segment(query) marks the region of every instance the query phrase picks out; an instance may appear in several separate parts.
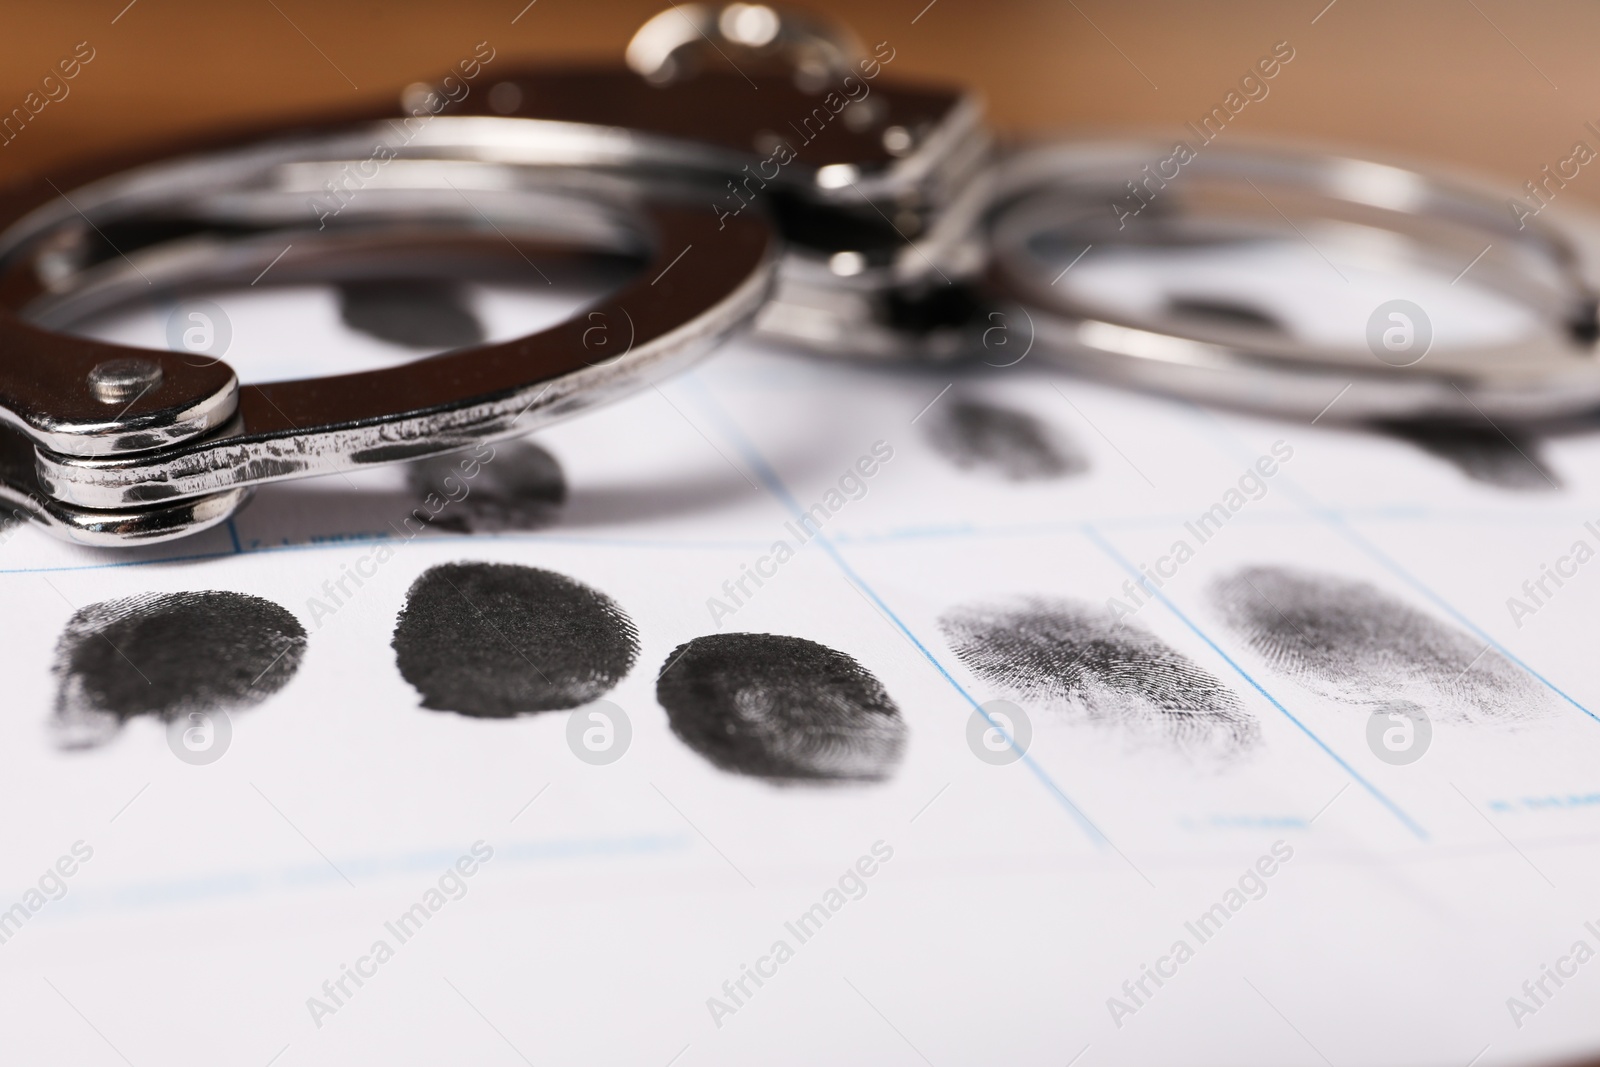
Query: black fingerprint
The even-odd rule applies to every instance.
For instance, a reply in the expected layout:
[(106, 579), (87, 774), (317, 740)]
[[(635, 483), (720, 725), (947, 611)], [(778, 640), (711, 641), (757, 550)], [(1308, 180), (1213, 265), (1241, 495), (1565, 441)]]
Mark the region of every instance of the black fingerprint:
[(1251, 566), (1215, 581), (1210, 594), (1225, 623), (1242, 637), (1273, 667), (1312, 691), (1346, 704), (1367, 708), (1399, 702), (1420, 706), (1433, 718), (1446, 721), (1519, 721), (1554, 712), (1547, 693), (1535, 680), (1481, 640), (1473, 638), (1365, 582), (1322, 573), (1275, 566)]
[(1002, 695), (1023, 705), (1048, 708), (1071, 719), (1120, 728), (1134, 741), (1166, 745), (1195, 755), (1230, 756), (1259, 741), (1259, 724), (1231, 689), (1131, 619), (1115, 620), (1105, 607), (1069, 599), (1021, 597), (1007, 600), (958, 606), (942, 615), (939, 623), (950, 648), (968, 669)]
[(1088, 461), (1072, 444), (1029, 413), (970, 398), (952, 397), (936, 405), (928, 412), (925, 432), (932, 446), (957, 468), (1017, 482), (1055, 479), (1087, 471)]
[(519, 565), (464, 562), (432, 566), (413, 583), (398, 617), (392, 643), (401, 675), (420, 692), (423, 707), (479, 717), (507, 717), (525, 713), (573, 708), (594, 701), (614, 687), (631, 669), (639, 652), (635, 624), (611, 598), (585, 584), (553, 572)]
[(1546, 492), (1558, 489), (1561, 483), (1542, 457), (1539, 439), (1511, 426), (1495, 427), (1463, 424), (1445, 421), (1398, 421), (1379, 423), (1377, 428), (1391, 436), (1408, 442), (1453, 465), (1471, 480), (1509, 490)]
[(58, 641), (53, 670), (59, 684), (55, 713), (62, 744), (84, 748), (110, 738), (127, 719), (145, 714), (169, 721), (191, 712), (253, 706), (284, 687), (298, 670), (306, 645), (306, 631), (290, 612), (269, 600), (230, 591), (199, 591), (167, 594), (149, 594), (92, 604), (74, 613)]
[(433, 526), (460, 533), (493, 532), (536, 529), (554, 523), (567, 498), (567, 486), (563, 470), (554, 456), (534, 443), (523, 440), (486, 445), (472, 451), (429, 458), (407, 465), (408, 484), (420, 500), (433, 499), (439, 510), (430, 516), (431, 507), (416, 513)]
[(480, 344), (485, 338), (484, 328), (471, 308), (462, 287), (450, 282), (430, 279), (377, 279), (344, 282), (339, 285), (341, 318), (350, 327), (392, 344), (423, 350), (444, 350)]
[(1243, 301), (1204, 296), (1173, 295), (1167, 300), (1167, 315), (1204, 324), (1272, 332), (1286, 337), (1290, 333), (1278, 318), (1268, 311)]
[(808, 640), (772, 634), (732, 633), (699, 637), (674, 650), (657, 680), (657, 699), (667, 712), (672, 731), (720, 770), (781, 781), (876, 781), (888, 778), (902, 756), (907, 728), (896, 707), (878, 680), (851, 656)]

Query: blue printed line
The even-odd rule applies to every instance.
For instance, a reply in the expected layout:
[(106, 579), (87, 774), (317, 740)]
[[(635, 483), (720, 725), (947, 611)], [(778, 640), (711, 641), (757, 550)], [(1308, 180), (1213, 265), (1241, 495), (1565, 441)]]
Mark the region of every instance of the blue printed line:
[[(157, 907), (311, 887), (339, 884), (340, 875), (326, 865), (316, 864), (275, 869), (239, 870), (196, 877), (130, 884), (97, 891), (77, 892), (51, 909), (54, 916), (62, 918), (98, 912)], [(591, 857), (613, 857), (672, 852), (689, 848), (693, 839), (686, 835), (641, 834), (628, 837), (517, 841), (495, 846), (496, 868), (504, 863), (537, 864)], [(342, 859), (340, 868), (360, 879), (393, 879), (415, 872), (448, 868), (462, 854), (460, 849), (435, 849), (430, 851), (359, 859)]]
[(241, 543), (234, 519), (231, 515), (227, 520), (226, 524), (232, 543), (234, 553), (239, 554), (243, 552)]
[[(1156, 598), (1247, 682), (1331, 758), (1375, 799), (1385, 807), (1422, 841), (1430, 840), (1428, 833), (1384, 793), (1372, 784), (1269, 692), (1157, 588), (1153, 591)], [(1099, 548), (1137, 581), (1145, 577), (1091, 525), (1086, 523), (1082, 527), (1084, 534)]]
[(0, 569), (0, 575), (53, 573), (122, 568), (215, 559), (234, 555), (231, 550), (190, 554), (179, 556), (132, 560), (119, 560), (76, 565), (66, 564), (53, 566)]
[[(401, 539), (379, 533), (343, 531), (300, 542), (243, 546), (231, 519), (227, 525), (235, 543), (229, 550), (81, 564), (60, 564), (52, 566), (0, 568), (0, 575), (48, 573), (206, 560), (240, 554), (336, 549), (382, 542), (401, 543)], [(765, 549), (769, 542), (750, 540), (673, 540), (594, 536), (542, 531), (432, 535), (403, 542), (459, 545), (465, 542), (521, 541), (605, 548), (642, 548), (695, 551)], [(1053, 536), (1080, 531), (1083, 519), (1066, 522), (1046, 522), (987, 527), (955, 526), (902, 528), (880, 533), (835, 533), (837, 544), (867, 546), (946, 539), (999, 539)], [(1235, 520), (1248, 525), (1300, 524), (1392, 519), (1430, 522), (1489, 521), (1497, 517), (1470, 512), (1426, 514), (1385, 508), (1371, 511), (1319, 508), (1286, 480), (1286, 490), (1296, 498), (1304, 513), (1239, 514)], [(1103, 529), (1166, 527), (1181, 521), (1185, 516), (1177, 515), (1105, 516), (1088, 519)], [(1532, 517), (1527, 522), (1553, 523), (1571, 518), (1562, 512)], [(1490, 641), (1506, 658), (1516, 660), (1508, 651)], [(1441, 607), (1455, 615), (1454, 610), (1440, 600)], [(1516, 661), (1536, 677), (1537, 672)], [(1425, 595), (1438, 599), (1419, 586)]]
[[(719, 429), (736, 447), (767, 490), (798, 520), (805, 511), (755, 445), (722, 409), (699, 379), (691, 374), (683, 377), (695, 389), (702, 408), (717, 424)], [(905, 623), (857, 573), (819, 530), (812, 538), (834, 562), (853, 585), (864, 593), (959, 695), (1015, 748), (1015, 743), (1008, 733), (990, 714), (949, 672)], [(1106, 835), (1025, 750), (1018, 749), (1019, 759), (1069, 813), (1096, 844), (1105, 847), (1111, 844)]]
[(69, 572), (208, 560), (243, 554), (257, 554), (345, 549), (386, 543), (391, 545), (422, 544), (459, 547), (468, 542), (527, 541), (556, 544), (572, 544), (590, 547), (678, 549), (698, 551), (761, 550), (769, 546), (767, 541), (668, 541), (641, 539), (596, 538), (547, 534), (445, 534), (405, 540), (381, 536), (353, 536), (289, 544), (276, 544), (242, 548), (240, 553), (228, 550), (131, 560), (113, 560), (84, 564), (65, 564), (37, 567), (0, 568), (0, 575)]

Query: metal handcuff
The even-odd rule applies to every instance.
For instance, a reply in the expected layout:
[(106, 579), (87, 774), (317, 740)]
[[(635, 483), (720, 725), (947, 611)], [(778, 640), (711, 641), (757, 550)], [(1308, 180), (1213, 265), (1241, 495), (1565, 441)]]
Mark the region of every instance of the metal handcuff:
[[(29, 181), (0, 191), (0, 502), (70, 541), (107, 547), (177, 538), (225, 521), (256, 485), (420, 458), (528, 432), (657, 380), (749, 326), (764, 340), (855, 359), (938, 361), (996, 356), (984, 340), (1005, 321), (1013, 363), (1032, 350), (1088, 375), (1199, 399), (1319, 418), (1336, 393), (1340, 419), (1464, 415), (1542, 418), (1600, 407), (1595, 294), (1600, 288), (1600, 225), (1570, 210), (1520, 219), (1494, 187), (1381, 163), (1314, 153), (1208, 145), (1152, 184), (1151, 162), (1172, 156), (1172, 142), (1138, 138), (999, 149), (983, 125), (979, 100), (965, 89), (878, 81), (896, 54), (886, 41), (870, 51), (839, 27), (761, 4), (677, 5), (646, 23), (626, 49), (627, 66), (505, 70), (474, 59), (437, 83), (412, 87), (399, 104), (92, 163), (61, 179)], [(246, 386), (221, 360), (119, 346), (61, 332), (84, 317), (184, 284), (245, 284), (270, 264), (275, 284), (360, 276), (412, 256), (439, 268), (577, 251), (630, 254), (644, 263), (633, 281), (554, 326), (512, 341), (450, 351), (383, 370)], [(1124, 256), (1183, 249), (1244, 250), (1292, 239), (1337, 244), (1348, 259), (1452, 272), (1471, 258), (1475, 279), (1532, 312), (1533, 336), (1386, 361), (1364, 345), (1300, 339), (1244, 302), (1211, 298), (1135, 306), (1058, 284), (1090, 248)], [(588, 343), (596, 320), (627, 331), (620, 355)]]

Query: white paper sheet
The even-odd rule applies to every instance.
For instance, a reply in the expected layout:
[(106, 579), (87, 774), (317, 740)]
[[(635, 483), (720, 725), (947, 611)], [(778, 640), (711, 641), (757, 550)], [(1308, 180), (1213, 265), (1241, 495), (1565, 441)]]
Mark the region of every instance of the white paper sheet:
[[(537, 436), (564, 468), (571, 495), (554, 527), (497, 534), (426, 534), (407, 542), (330, 618), (308, 604), (416, 506), (398, 470), (265, 488), (234, 522), (190, 540), (124, 552), (82, 550), (18, 528), (0, 549), (8, 698), (0, 721), (7, 844), (0, 856), (0, 909), (20, 900), (79, 841), (93, 853), (0, 947), (0, 1043), (6, 1062), (93, 1064), (547, 1063), (712, 1064), (1527, 1064), (1600, 1048), (1600, 962), (1571, 958), (1577, 942), (1600, 951), (1600, 686), (1593, 669), (1600, 564), (1583, 567), (1518, 627), (1505, 603), (1600, 521), (1600, 436), (1564, 436), (1544, 445), (1560, 491), (1517, 492), (1478, 483), (1412, 445), (1373, 434), (1218, 412), (1075, 380), (1030, 359), (1013, 368), (967, 373), (860, 368), (733, 345), (688, 376)], [(1039, 706), (1026, 760), (992, 767), (968, 746), (969, 719), (997, 694), (953, 654), (938, 620), (958, 604), (1024, 594), (1106, 604), (1140, 564), (1155, 562), (1278, 441), (1293, 449), (1266, 487), (1176, 571), (1134, 621), (1234, 691), (1259, 739), (1232, 759), (1199, 759)], [(421, 708), (389, 644), (408, 586), (430, 566), (463, 560), (521, 563), (571, 576), (612, 596), (638, 625), (642, 654), (609, 697), (632, 721), (632, 747), (608, 767), (583, 764), (566, 744), (567, 711), (487, 721)], [(1392, 767), (1368, 748), (1369, 710), (1281, 673), (1221, 621), (1210, 584), (1246, 565), (1285, 565), (1365, 582), (1522, 666), (1549, 715), (1516, 724), (1434, 721), (1431, 748), (1417, 763)], [(295, 612), (310, 636), (299, 674), (267, 702), (231, 715), (231, 747), (209, 767), (174, 759), (161, 724), (137, 719), (99, 748), (63, 751), (51, 729), (54, 648), (76, 608), (146, 592), (206, 589), (255, 593)], [(849, 654), (881, 681), (909, 727), (905, 757), (887, 782), (836, 786), (779, 785), (719, 771), (670, 733), (653, 684), (673, 648), (718, 630), (793, 634)], [(927, 439), (942, 405), (975, 399), (1030, 414), (1088, 461), (1085, 473), (1018, 483), (954, 467)], [(894, 456), (733, 615), (715, 619), (707, 603), (880, 440)], [(387, 928), (480, 841), (493, 856), (404, 944)], [(893, 855), (804, 943), (788, 928), (875, 847)], [(1272, 875), (1203, 942), (1189, 926), (1277, 848)], [(380, 940), (394, 953), (329, 1013), (312, 1004)], [(783, 941), (793, 953), (736, 1001), (725, 989)], [(235, 330), (269, 353), (276, 314)], [(153, 329), (128, 318), (104, 332), (132, 338)], [(331, 361), (344, 343), (330, 317), (323, 343)]]

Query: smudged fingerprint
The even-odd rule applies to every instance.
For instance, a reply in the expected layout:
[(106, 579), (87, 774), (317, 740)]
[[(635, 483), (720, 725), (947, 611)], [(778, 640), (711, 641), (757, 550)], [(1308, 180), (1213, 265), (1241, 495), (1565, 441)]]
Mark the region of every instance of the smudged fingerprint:
[(399, 614), (392, 641), (401, 675), (421, 694), (423, 708), (489, 718), (579, 707), (606, 694), (631, 670), (638, 653), (637, 631), (631, 619), (610, 597), (578, 581), (550, 571), (513, 564), (462, 562), (432, 566), (415, 581)]
[(1203, 324), (1242, 328), (1275, 333), (1283, 337), (1292, 335), (1280, 319), (1269, 311), (1242, 300), (1224, 299), (1206, 295), (1188, 295), (1174, 294), (1167, 299), (1166, 313), (1172, 317), (1194, 321)]
[(230, 591), (198, 591), (167, 594), (147, 594), (89, 605), (73, 614), (57, 643), (54, 673), (59, 684), (54, 716), (60, 744), (72, 748), (91, 747), (110, 739), (128, 719), (146, 714), (167, 722), (194, 711), (230, 710), (253, 706), (282, 689), (297, 672), (307, 643), (306, 631), (289, 611), (270, 600)]
[(481, 344), (486, 336), (484, 328), (468, 302), (465, 291), (458, 285), (440, 279), (401, 279), (350, 280), (339, 285), (341, 319), (351, 328), (392, 344), (422, 350), (442, 350)]
[[(497, 443), (469, 454), (450, 454), (409, 463), (406, 474), (410, 488), (423, 501), (431, 494), (448, 502), (430, 521), (432, 526), (460, 533), (486, 533), (534, 529), (553, 524), (567, 498), (567, 485), (562, 467), (552, 454), (528, 440)], [(476, 469), (471, 477), (464, 475), (468, 469)]]
[(1513, 427), (1481, 426), (1442, 421), (1395, 421), (1376, 424), (1377, 428), (1390, 436), (1406, 441), (1451, 464), (1471, 480), (1505, 489), (1521, 491), (1547, 492), (1560, 489), (1561, 480), (1550, 468), (1541, 454), (1540, 440)]
[(1383, 705), (1417, 705), (1436, 721), (1518, 722), (1556, 712), (1548, 694), (1532, 677), (1484, 643), (1366, 583), (1325, 573), (1277, 566), (1251, 566), (1216, 580), (1209, 593), (1224, 622), (1275, 668), (1313, 692), (1341, 702), (1368, 708)]
[(940, 616), (940, 627), (951, 649), (969, 670), (1004, 696), (1026, 706), (1043, 707), (1089, 723), (1117, 728), (1139, 743), (1155, 743), (1196, 756), (1231, 756), (1259, 742), (1259, 723), (1225, 684), (1137, 624), (1113, 619), (1104, 607), (1066, 598), (1020, 597), (959, 606)]
[(699, 637), (673, 650), (657, 680), (657, 699), (666, 711), (673, 733), (721, 770), (778, 781), (877, 781), (887, 779), (899, 762), (905, 745), (906, 727), (897, 708), (876, 678), (852, 657), (810, 640), (773, 634), (733, 633)]
[(1087, 459), (1067, 440), (1031, 414), (969, 397), (953, 396), (929, 411), (925, 433), (932, 446), (957, 468), (1016, 482), (1050, 480), (1081, 473), (1088, 469)]

